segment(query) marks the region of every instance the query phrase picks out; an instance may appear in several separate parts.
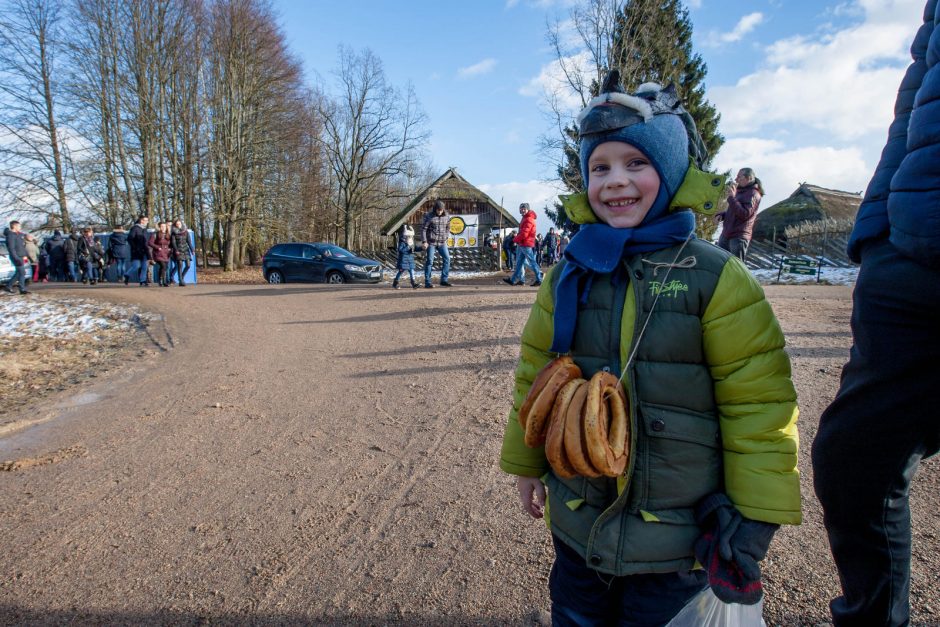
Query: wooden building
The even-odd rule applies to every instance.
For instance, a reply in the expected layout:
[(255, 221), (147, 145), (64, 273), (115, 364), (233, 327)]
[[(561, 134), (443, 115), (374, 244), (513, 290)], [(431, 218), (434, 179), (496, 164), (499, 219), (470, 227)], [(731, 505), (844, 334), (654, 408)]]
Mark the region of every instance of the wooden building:
[(753, 240), (772, 240), (776, 234), (778, 241), (785, 238), (785, 228), (808, 222), (816, 222), (821, 220), (854, 221), (857, 212), (862, 199), (862, 194), (823, 188), (803, 182), (788, 198), (758, 213), (753, 230)]
[(457, 173), (454, 168), (450, 168), (445, 173), (424, 189), (382, 227), (381, 231), (382, 235), (394, 235), (403, 224), (410, 224), (415, 230), (416, 240), (420, 241), (420, 229), (425, 215), (433, 210), (434, 201), (441, 200), (445, 203), (447, 213), (453, 216), (476, 215), (478, 220), (478, 236), (475, 247), (482, 247), (482, 241), (493, 229), (504, 228), (518, 228), (519, 220), (496, 202)]

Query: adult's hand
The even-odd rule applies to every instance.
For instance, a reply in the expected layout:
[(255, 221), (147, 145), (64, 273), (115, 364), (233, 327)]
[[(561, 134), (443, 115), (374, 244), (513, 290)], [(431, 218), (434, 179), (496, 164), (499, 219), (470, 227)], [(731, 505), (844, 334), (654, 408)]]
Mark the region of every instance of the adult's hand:
[(540, 479), (536, 478), (519, 476), (516, 480), (516, 485), (520, 501), (525, 512), (533, 518), (540, 519), (544, 516), (543, 512), (546, 498), (545, 488)]

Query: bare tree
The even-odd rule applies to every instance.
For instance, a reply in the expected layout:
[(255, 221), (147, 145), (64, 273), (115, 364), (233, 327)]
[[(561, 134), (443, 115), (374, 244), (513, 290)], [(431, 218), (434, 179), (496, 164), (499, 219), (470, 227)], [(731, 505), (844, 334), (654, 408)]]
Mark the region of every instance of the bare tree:
[(334, 98), (322, 98), (319, 112), (324, 124), (323, 145), (336, 185), (334, 200), (337, 216), (342, 219), (344, 245), (348, 247), (356, 240), (356, 226), (367, 209), (369, 193), (381, 185), (384, 180), (406, 172), (422, 157), (422, 151), (430, 137), (425, 115), (410, 84), (402, 92), (388, 83), (381, 61), (368, 48), (358, 53), (346, 47), (340, 47), (339, 66), (335, 73), (338, 89)]
[(56, 0), (12, 0), (0, 21), (0, 95), (3, 101), (0, 128), (3, 136), (0, 145), (0, 161), (5, 181), (3, 189), (14, 205), (58, 218), (62, 225), (69, 227), (71, 222), (66, 195), (66, 165), (62, 138), (57, 127), (58, 110), (56, 105), (57, 85), (55, 71), (56, 54), (60, 43), (60, 3)]

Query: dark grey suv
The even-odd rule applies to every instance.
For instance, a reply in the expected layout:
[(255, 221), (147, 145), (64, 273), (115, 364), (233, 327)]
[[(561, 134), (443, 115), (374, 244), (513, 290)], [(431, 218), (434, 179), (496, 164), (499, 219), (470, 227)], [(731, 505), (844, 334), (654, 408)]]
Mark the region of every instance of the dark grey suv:
[(262, 270), (266, 281), (273, 284), (288, 282), (366, 283), (377, 283), (383, 279), (383, 268), (380, 261), (361, 258), (342, 248), (331, 243), (319, 242), (317, 243), (297, 243), (277, 244), (267, 251), (262, 260)]

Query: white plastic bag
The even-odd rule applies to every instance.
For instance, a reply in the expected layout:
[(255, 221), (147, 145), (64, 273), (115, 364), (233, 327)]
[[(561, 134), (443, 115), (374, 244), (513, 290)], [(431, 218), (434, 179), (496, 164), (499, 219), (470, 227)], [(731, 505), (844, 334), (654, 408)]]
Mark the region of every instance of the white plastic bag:
[(706, 588), (690, 600), (688, 604), (668, 623), (667, 627), (766, 627), (763, 617), (763, 598), (755, 605), (727, 604), (718, 599), (710, 588)]

